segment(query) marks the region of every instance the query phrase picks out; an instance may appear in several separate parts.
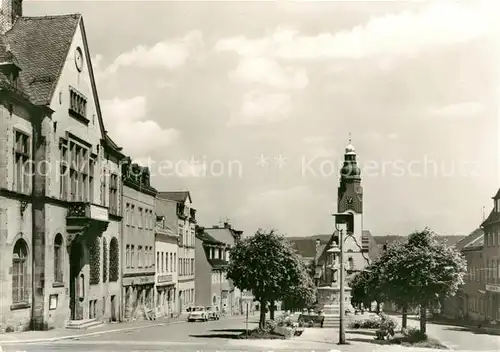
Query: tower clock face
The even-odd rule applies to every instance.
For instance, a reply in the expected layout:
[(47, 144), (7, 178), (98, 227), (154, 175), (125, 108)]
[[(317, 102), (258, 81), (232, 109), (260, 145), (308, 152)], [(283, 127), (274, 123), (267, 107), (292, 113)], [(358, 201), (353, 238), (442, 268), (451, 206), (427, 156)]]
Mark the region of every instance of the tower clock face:
[(83, 56), (82, 51), (80, 47), (77, 47), (75, 51), (75, 64), (78, 71), (81, 71), (83, 67)]
[(354, 201), (354, 198), (352, 197), (348, 197), (347, 199), (347, 203), (348, 205), (352, 205)]

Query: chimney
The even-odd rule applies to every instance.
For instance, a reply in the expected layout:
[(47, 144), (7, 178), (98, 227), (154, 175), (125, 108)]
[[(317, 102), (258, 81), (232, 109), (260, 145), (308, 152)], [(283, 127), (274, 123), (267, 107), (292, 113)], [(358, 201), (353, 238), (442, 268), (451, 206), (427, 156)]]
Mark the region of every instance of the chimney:
[(17, 18), (22, 16), (22, 0), (1, 0), (0, 19), (0, 30), (1, 34), (4, 34), (11, 29), (13, 25)]
[(228, 222), (224, 222), (224, 228), (229, 228), (230, 230), (231, 226)]

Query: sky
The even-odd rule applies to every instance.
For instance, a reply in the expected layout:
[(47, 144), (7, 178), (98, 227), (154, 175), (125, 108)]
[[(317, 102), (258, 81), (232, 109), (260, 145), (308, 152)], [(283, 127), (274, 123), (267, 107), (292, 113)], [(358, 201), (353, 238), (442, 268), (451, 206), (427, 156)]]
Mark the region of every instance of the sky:
[(259, 228), (274, 228), (290, 237), (333, 233), (340, 165), (350, 134), (361, 167), (364, 192), (363, 227), (375, 235), (405, 235), (428, 226), (441, 235), (466, 235), (480, 225), (484, 206), (487, 216), (493, 205), (491, 198), (499, 188), (499, 55), (500, 39), (494, 2), (428, 2), (228, 1), (224, 2), (156, 1), (24, 1), (24, 16), (82, 12), (92, 58), (105, 125), (111, 137), (135, 160), (152, 168), (152, 185), (161, 191), (189, 189), (201, 226), (210, 226), (226, 219), (249, 235)]

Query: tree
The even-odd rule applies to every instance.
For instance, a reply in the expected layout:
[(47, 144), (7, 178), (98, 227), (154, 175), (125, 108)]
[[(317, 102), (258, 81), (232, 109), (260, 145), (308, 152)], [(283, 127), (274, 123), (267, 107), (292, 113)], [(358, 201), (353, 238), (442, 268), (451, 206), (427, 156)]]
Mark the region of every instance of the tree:
[(409, 248), (402, 242), (394, 242), (388, 246), (381, 258), (377, 262), (377, 274), (381, 288), (387, 300), (395, 303), (402, 311), (402, 329), (407, 328), (407, 314), (412, 298), (411, 288), (406, 284), (406, 280), (401, 280), (407, 276), (395, 276), (391, 274), (398, 266), (401, 260), (407, 256)]
[(310, 269), (312, 264), (310, 262), (307, 267), (301, 260), (299, 256), (296, 253), (293, 257), (294, 262), (291, 266), (296, 268), (290, 271), (296, 276), (292, 277), (289, 285), (284, 292), (283, 303), (287, 310), (295, 310), (307, 308), (311, 308), (316, 300), (316, 289), (313, 282)]
[[(267, 303), (271, 303), (271, 310), (274, 306), (274, 302), (293, 295), (303, 297), (302, 292), (308, 290), (303, 288), (301, 283), (307, 275), (305, 268), (290, 242), (273, 230), (267, 233), (260, 230), (253, 236), (242, 240), (236, 244), (231, 253), (231, 262), (228, 268), (227, 277), (241, 290), (250, 290), (260, 303), (260, 314), (259, 327), (264, 329)], [(305, 280), (305, 286), (309, 285), (309, 281)]]
[(437, 303), (440, 297), (449, 297), (454, 295), (463, 283), (463, 278), (466, 272), (466, 261), (459, 251), (453, 247), (437, 240), (435, 233), (426, 227), (424, 230), (410, 234), (405, 244), (392, 246), (381, 259), (380, 272), (379, 278), (390, 300), (403, 307), (414, 306), (420, 306), (420, 332), (426, 333), (426, 316), (427, 308)]

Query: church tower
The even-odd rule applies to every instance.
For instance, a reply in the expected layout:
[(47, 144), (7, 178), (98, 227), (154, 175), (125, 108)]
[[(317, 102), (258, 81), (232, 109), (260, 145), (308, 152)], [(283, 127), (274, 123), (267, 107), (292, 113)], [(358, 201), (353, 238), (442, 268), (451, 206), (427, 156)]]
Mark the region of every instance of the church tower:
[(361, 184), (361, 170), (357, 163), (356, 156), (356, 151), (349, 138), (349, 143), (345, 149), (343, 165), (340, 171), (340, 183), (338, 189), (338, 202), (337, 207), (339, 213), (349, 212), (353, 214), (353, 223), (354, 227), (353, 231), (345, 236), (344, 249), (345, 247), (346, 268), (351, 272), (362, 270), (368, 263), (363, 248), (363, 190)]
[(357, 163), (355, 149), (349, 138), (349, 145), (345, 148), (345, 152), (343, 166), (340, 171), (340, 184), (338, 190), (338, 212), (341, 213), (350, 210), (358, 214), (362, 214), (362, 197), (363, 193), (361, 185), (361, 171)]

